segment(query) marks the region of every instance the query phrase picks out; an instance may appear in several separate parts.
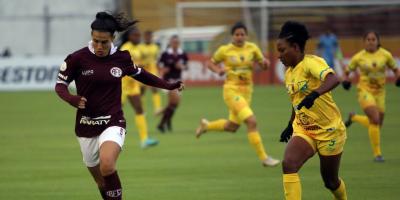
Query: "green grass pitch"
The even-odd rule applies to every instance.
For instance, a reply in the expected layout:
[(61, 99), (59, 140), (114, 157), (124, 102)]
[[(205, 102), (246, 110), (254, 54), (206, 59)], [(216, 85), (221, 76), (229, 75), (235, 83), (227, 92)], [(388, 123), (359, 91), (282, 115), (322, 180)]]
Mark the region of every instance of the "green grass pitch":
[[(150, 94), (146, 94), (145, 103), (150, 134), (160, 140), (160, 145), (155, 148), (140, 150), (138, 135), (134, 124), (132, 107), (128, 106), (124, 108), (128, 124), (128, 134), (125, 141), (124, 150), (119, 159), (118, 168), (123, 185), (124, 199), (149, 200), (179, 200), (183, 199), (198, 200), (270, 200), (283, 199), (281, 168), (263, 168), (247, 140), (244, 126), (236, 134), (222, 133), (211, 133), (198, 140), (194, 138), (194, 131), (201, 117), (212, 119), (227, 117), (227, 110), (223, 102), (221, 88), (189, 88), (182, 94), (182, 103), (174, 118), (174, 132), (170, 134), (161, 134), (155, 130), (156, 123), (160, 120), (152, 115)], [(74, 134), (74, 109), (62, 101), (52, 92), (1, 92), (0, 97), (0, 128), (0, 199), (27, 200), (59, 199), (90, 200), (100, 199), (96, 186), (82, 162), (79, 147)], [(341, 167), (341, 176), (346, 182), (349, 199), (398, 199), (400, 192), (399, 188), (400, 182), (400, 157), (398, 145), (399, 140), (400, 89), (390, 85), (387, 88), (387, 111), (382, 132), (382, 147), (386, 162), (382, 164), (373, 163), (367, 130), (360, 125), (354, 124), (349, 130)], [(268, 153), (277, 158), (282, 159), (285, 144), (278, 142), (281, 130), (286, 127), (291, 110), (289, 100), (283, 87), (279, 86), (255, 87), (252, 106), (258, 121), (258, 126)], [(303, 192), (303, 199), (310, 200), (332, 199), (330, 192), (324, 188), (319, 172), (319, 157), (315, 156), (300, 170)], [(342, 114), (346, 118), (349, 111), (361, 112), (357, 102), (355, 87), (349, 93), (338, 87), (334, 92), (334, 98), (340, 107)]]

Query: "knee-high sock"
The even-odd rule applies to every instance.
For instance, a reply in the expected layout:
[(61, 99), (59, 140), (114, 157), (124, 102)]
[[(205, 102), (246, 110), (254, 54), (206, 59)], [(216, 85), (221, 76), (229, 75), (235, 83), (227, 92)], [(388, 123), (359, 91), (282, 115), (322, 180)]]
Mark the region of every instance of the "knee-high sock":
[(106, 199), (109, 200), (121, 200), (122, 198), (122, 189), (119, 177), (117, 173), (117, 171), (115, 171), (115, 172), (109, 175), (103, 177), (105, 181)]
[(169, 115), (167, 119), (167, 127), (170, 131), (172, 127), (172, 119), (175, 112), (177, 106), (173, 105), (168, 106), (170, 107), (170, 110)]
[(347, 196), (345, 184), (343, 180), (341, 178), (340, 180), (340, 184), (338, 188), (336, 190), (332, 191), (335, 200), (347, 200)]
[(288, 200), (301, 200), (301, 186), (300, 179), (297, 173), (293, 173), (289, 174), (283, 174), (283, 183), (285, 195), (285, 199)]
[(370, 125), (368, 117), (364, 115), (354, 115), (354, 117), (353, 115), (351, 119), (353, 122), (357, 122), (366, 127), (370, 127), (368, 126)]
[(164, 109), (162, 118), (159, 124), (159, 126), (163, 126), (166, 125), (171, 115), (172, 115), (173, 109), (171, 106), (168, 106)]
[(378, 156), (381, 155), (380, 140), (380, 130), (379, 125), (374, 124), (370, 124), (368, 130), (370, 141), (374, 156)]
[(105, 188), (100, 188), (99, 186), (99, 191), (101, 195), (103, 200), (106, 200), (107, 196), (106, 198), (106, 192)]
[(161, 97), (159, 93), (157, 92), (158, 93), (153, 93), (152, 96), (153, 105), (154, 111), (159, 111), (161, 108)]
[(260, 160), (262, 161), (268, 157), (268, 156), (265, 150), (264, 146), (262, 142), (262, 140), (258, 131), (254, 131), (252, 132), (248, 132), (248, 139), (250, 144), (252, 145), (256, 152)]
[(148, 137), (147, 122), (144, 114), (137, 114), (135, 117), (136, 126), (137, 126), (139, 134), (140, 140), (141, 142), (145, 141)]
[(217, 119), (219, 120), (215, 120), (208, 123), (206, 129), (208, 131), (224, 131), (224, 127), (225, 125), (228, 121), (225, 119)]

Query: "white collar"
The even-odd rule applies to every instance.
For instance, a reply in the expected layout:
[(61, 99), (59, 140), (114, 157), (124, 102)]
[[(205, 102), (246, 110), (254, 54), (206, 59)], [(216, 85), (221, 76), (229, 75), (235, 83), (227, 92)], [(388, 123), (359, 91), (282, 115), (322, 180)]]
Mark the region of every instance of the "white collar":
[[(111, 43), (110, 55), (114, 54), (118, 49), (118, 48), (116, 45), (115, 47), (113, 43)], [(92, 40), (88, 42), (88, 47), (91, 53), (95, 54), (94, 49), (92, 45), (93, 41)]]
[[(169, 54), (173, 54), (174, 52), (172, 48), (167, 48), (167, 53)], [(183, 54), (183, 50), (180, 48), (177, 49), (177, 54)]]

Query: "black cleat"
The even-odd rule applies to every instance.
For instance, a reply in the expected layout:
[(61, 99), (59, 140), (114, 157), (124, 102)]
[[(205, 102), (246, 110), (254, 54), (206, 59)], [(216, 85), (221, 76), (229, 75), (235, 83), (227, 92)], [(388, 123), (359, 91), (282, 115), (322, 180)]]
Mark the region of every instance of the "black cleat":
[(164, 134), (165, 133), (165, 129), (164, 124), (159, 124), (157, 127), (157, 128), (160, 132)]
[(354, 112), (350, 112), (348, 116), (348, 118), (345, 122), (345, 126), (348, 127), (350, 127), (352, 124), (353, 123), (352, 118), (355, 114)]

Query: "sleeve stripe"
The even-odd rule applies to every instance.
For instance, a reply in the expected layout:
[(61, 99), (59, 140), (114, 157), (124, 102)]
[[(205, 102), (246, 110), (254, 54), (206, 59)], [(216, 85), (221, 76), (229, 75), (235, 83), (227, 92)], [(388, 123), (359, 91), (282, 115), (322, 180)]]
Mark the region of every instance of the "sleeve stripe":
[(58, 83), (63, 84), (67, 86), (70, 84), (66, 82), (59, 79), (55, 82)]
[(329, 67), (325, 69), (320, 72), (319, 78), (322, 82), (322, 77), (325, 71), (326, 71), (330, 69)]
[(136, 73), (131, 75), (131, 77), (132, 77), (136, 76), (140, 74), (142, 70), (142, 68), (138, 68), (138, 71)]

